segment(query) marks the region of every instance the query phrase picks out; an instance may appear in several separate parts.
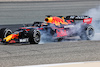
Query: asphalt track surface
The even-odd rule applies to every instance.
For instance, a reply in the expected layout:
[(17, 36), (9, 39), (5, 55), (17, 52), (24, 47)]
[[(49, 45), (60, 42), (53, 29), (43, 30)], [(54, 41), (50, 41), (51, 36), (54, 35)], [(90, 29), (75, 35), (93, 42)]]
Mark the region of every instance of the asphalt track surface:
[[(100, 61), (100, 41), (81, 41), (73, 40), (75, 41), (71, 41), (57, 42), (53, 43), (37, 44), (30, 44), (10, 44), (6, 45), (0, 44), (0, 67), (8, 67), (17, 66), (32, 65), (45, 64), (60, 63), (75, 62), (92, 61)], [(60, 2), (29, 2), (27, 3), (23, 2), (19, 3), (21, 2), (15, 3), (17, 2), (11, 3), (0, 3), (0, 28), (5, 27), (6, 27), (10, 28), (14, 30), (16, 28), (22, 26), (20, 25), (1, 25), (4, 24), (19, 24), (28, 23), (28, 24), (38, 20), (40, 21), (44, 21), (45, 15), (64, 15), (62, 16), (71, 15), (79, 15), (92, 8), (96, 7), (100, 5), (100, 1), (75, 1), (77, 2), (73, 1), (69, 2), (66, 1), (62, 2), (64, 1)]]

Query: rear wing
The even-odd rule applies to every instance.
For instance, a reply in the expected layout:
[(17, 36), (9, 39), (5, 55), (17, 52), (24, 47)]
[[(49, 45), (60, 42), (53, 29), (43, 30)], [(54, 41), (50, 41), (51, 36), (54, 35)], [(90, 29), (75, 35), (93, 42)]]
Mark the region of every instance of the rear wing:
[(71, 16), (66, 16), (66, 18), (64, 19), (69, 20), (81, 20), (86, 19), (91, 17), (87, 16), (81, 16), (69, 15)]
[(72, 19), (75, 23), (75, 20), (82, 20), (84, 22), (82, 23), (91, 24), (92, 22), (92, 18), (88, 16), (82, 16), (70, 15), (71, 16), (66, 16), (65, 19), (69, 21), (72, 21)]

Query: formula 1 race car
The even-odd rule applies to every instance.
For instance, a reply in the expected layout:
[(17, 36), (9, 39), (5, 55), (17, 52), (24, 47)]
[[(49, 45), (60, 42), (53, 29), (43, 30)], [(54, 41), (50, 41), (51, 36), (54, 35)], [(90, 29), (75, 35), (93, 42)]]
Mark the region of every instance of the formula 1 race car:
[(73, 15), (69, 16), (65, 16), (67, 17), (59, 16), (48, 16), (45, 18), (45, 22), (34, 22), (32, 26), (28, 26), (22, 27), (17, 30), (14, 32), (13, 32), (9, 29), (8, 28), (4, 28), (0, 29), (0, 39), (1, 37), (0, 41), (3, 43), (27, 43), (34, 44), (38, 44), (42, 38), (40, 37), (42, 36), (47, 39), (54, 41), (60, 41), (66, 37), (81, 36), (79, 37), (83, 40), (91, 40), (94, 35), (94, 30), (92, 26), (91, 27), (92, 19), (93, 18), (86, 16), (78, 16)]

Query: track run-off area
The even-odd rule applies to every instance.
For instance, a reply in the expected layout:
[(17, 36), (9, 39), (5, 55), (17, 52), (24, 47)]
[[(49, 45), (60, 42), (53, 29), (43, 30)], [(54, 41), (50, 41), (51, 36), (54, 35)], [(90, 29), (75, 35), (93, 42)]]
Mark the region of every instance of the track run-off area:
[[(7, 44), (9, 45), (0, 44), (0, 67), (14, 67), (19, 66), (36, 65), (50, 64), (63, 63), (78, 62), (95, 61), (100, 61), (100, 40), (99, 33), (97, 33), (95, 38), (94, 39), (90, 41), (86, 41), (76, 40), (76, 39), (71, 41), (67, 40), (62, 42), (53, 42), (49, 43), (47, 42), (45, 43), (43, 42), (39, 44)], [(18, 28), (24, 24), (31, 24), (35, 21), (44, 21), (45, 15), (63, 16), (72, 15), (81, 15), (85, 13), (87, 11), (93, 8), (100, 6), (100, 1), (96, 0), (83, 0), (85, 1), (79, 0), (70, 0), (72, 1), (65, 0), (67, 1), (63, 0), (65, 1), (43, 1), (45, 2), (40, 1), (22, 2), (0, 2), (0, 28), (6, 27), (11, 29), (14, 30)], [(14, 25), (11, 25), (12, 24)]]

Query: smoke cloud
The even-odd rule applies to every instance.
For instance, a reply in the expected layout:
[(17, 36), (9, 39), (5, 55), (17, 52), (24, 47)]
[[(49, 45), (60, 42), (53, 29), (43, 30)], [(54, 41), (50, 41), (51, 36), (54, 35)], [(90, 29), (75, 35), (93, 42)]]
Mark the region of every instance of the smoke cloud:
[(98, 7), (90, 9), (91, 10), (86, 11), (83, 15), (87, 15), (93, 18), (92, 22), (92, 26), (93, 26), (95, 31), (95, 35), (93, 39), (94, 40), (100, 40), (100, 6), (98, 6)]

